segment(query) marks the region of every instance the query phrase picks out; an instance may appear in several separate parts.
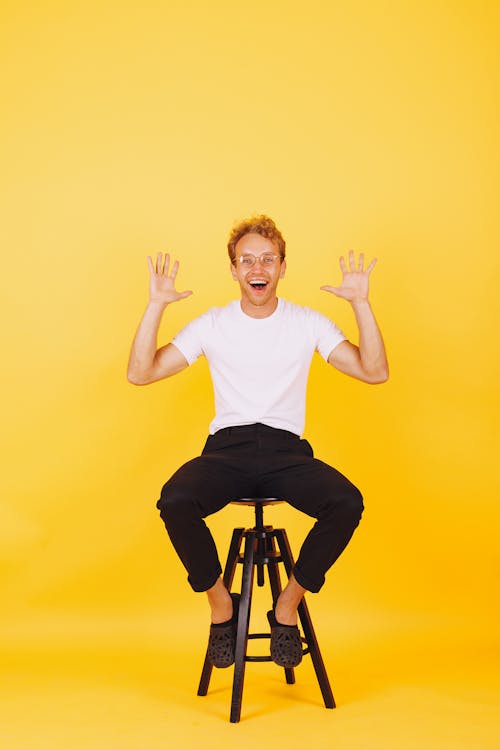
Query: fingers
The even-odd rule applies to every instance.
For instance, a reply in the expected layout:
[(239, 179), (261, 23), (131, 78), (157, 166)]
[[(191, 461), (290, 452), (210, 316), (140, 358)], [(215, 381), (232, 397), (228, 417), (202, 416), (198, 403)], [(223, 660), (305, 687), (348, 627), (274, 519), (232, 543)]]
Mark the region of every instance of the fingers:
[[(156, 259), (156, 265), (154, 268), (152, 258), (148, 255), (148, 264), (151, 274), (155, 273), (160, 275), (169, 276), (170, 264), (170, 254), (165, 252), (165, 257), (163, 261), (163, 253), (158, 251)], [(170, 277), (175, 281), (179, 267), (179, 261), (175, 261), (170, 272)]]
[(156, 274), (168, 276), (169, 271), (170, 259), (170, 255), (167, 253), (165, 253), (165, 258), (163, 262), (163, 256), (162, 252), (157, 252), (156, 270)]
[[(350, 249), (348, 257), (349, 267), (349, 272), (354, 273), (354, 272), (363, 273), (370, 273), (377, 261), (377, 257), (373, 259), (368, 266), (365, 271), (363, 270), (364, 264), (364, 253), (360, 251), (357, 267), (356, 269), (354, 251)], [(348, 269), (345, 261), (343, 256), (341, 256), (339, 261), (341, 270), (344, 275), (348, 273)]]
[(350, 250), (349, 253), (349, 263), (350, 271), (352, 272), (356, 271), (355, 270), (354, 254), (353, 250)]
[(157, 261), (157, 273), (162, 274), (166, 276), (168, 276), (169, 267), (170, 261), (170, 255), (167, 253), (165, 253), (165, 258), (163, 270), (162, 272), (162, 252), (158, 253), (159, 264), (159, 266)]

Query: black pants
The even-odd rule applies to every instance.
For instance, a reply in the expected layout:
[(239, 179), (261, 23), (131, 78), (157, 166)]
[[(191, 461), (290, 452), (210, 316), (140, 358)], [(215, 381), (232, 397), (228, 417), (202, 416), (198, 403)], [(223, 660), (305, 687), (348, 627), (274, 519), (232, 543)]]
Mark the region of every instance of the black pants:
[(221, 429), (207, 439), (202, 455), (184, 464), (163, 487), (157, 505), (171, 540), (188, 573), (188, 580), (194, 591), (205, 591), (214, 585), (222, 570), (213, 538), (203, 519), (221, 509), (233, 500), (246, 497), (275, 497), (286, 500), (294, 507), (317, 520), (303, 544), (293, 572), (297, 582), (311, 592), (318, 592), (325, 581), (325, 574), (345, 548), (359, 522), (363, 509), (362, 497), (358, 489), (336, 470), (314, 457), (310, 444), (293, 433), (258, 424)]

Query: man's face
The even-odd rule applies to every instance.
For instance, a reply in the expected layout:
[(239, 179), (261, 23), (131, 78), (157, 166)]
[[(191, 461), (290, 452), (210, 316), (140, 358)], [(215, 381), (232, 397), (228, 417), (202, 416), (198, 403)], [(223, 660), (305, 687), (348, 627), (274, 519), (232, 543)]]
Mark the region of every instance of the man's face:
[[(276, 297), (276, 291), (279, 279), (284, 277), (286, 266), (286, 262), (281, 260), (277, 245), (270, 240), (257, 233), (248, 233), (239, 240), (235, 247), (235, 263), (231, 265), (231, 272), (234, 280), (239, 282), (243, 301), (257, 307), (263, 307), (273, 303)], [(261, 263), (259, 259), (264, 255), (273, 255), (278, 256), (273, 264)], [(247, 265), (239, 259), (253, 254), (257, 259), (253, 265)]]

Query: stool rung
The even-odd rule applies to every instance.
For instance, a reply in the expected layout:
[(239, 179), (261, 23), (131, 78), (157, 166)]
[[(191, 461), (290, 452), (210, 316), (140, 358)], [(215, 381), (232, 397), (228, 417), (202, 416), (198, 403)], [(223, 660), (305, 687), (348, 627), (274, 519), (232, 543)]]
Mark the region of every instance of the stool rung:
[[(272, 661), (271, 655), (261, 656), (251, 656), (245, 655), (245, 661), (250, 662), (268, 662)], [(248, 639), (266, 639), (264, 638), (270, 639), (270, 633), (248, 633)]]
[[(272, 656), (251, 656), (245, 655), (244, 659), (248, 662), (268, 662), (272, 661)], [(248, 633), (248, 639), (271, 639), (271, 634), (269, 633)], [(306, 648), (302, 650), (302, 654), (306, 655), (310, 653), (308, 645)], [(301, 637), (301, 641), (307, 644), (306, 638)]]
[[(267, 565), (281, 562), (285, 562), (284, 561), (281, 555), (277, 553), (268, 552), (264, 555), (255, 555), (254, 560), (254, 565)], [(244, 555), (239, 555), (237, 559), (237, 563), (243, 564), (244, 560)]]

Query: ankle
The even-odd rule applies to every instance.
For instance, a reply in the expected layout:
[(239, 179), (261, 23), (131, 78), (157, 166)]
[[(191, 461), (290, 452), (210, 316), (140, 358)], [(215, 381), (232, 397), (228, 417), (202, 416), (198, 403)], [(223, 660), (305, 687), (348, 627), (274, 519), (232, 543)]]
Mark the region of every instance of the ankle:
[(231, 599), (229, 597), (229, 602), (223, 604), (219, 606), (211, 606), (211, 620), (212, 624), (218, 624), (226, 622), (232, 619), (233, 615), (233, 604)]
[(275, 614), (277, 622), (283, 625), (297, 625), (297, 606), (291, 603), (284, 601), (280, 595), (277, 601), (275, 609)]
[(292, 573), (285, 588), (280, 594), (277, 601), (275, 611), (276, 620), (283, 625), (297, 625), (297, 609), (301, 601), (306, 589), (299, 585)]
[(219, 624), (227, 621), (231, 619), (233, 615), (233, 605), (231, 597), (220, 578), (215, 585), (210, 589), (207, 592), (209, 603), (211, 610), (211, 622), (214, 624)]

